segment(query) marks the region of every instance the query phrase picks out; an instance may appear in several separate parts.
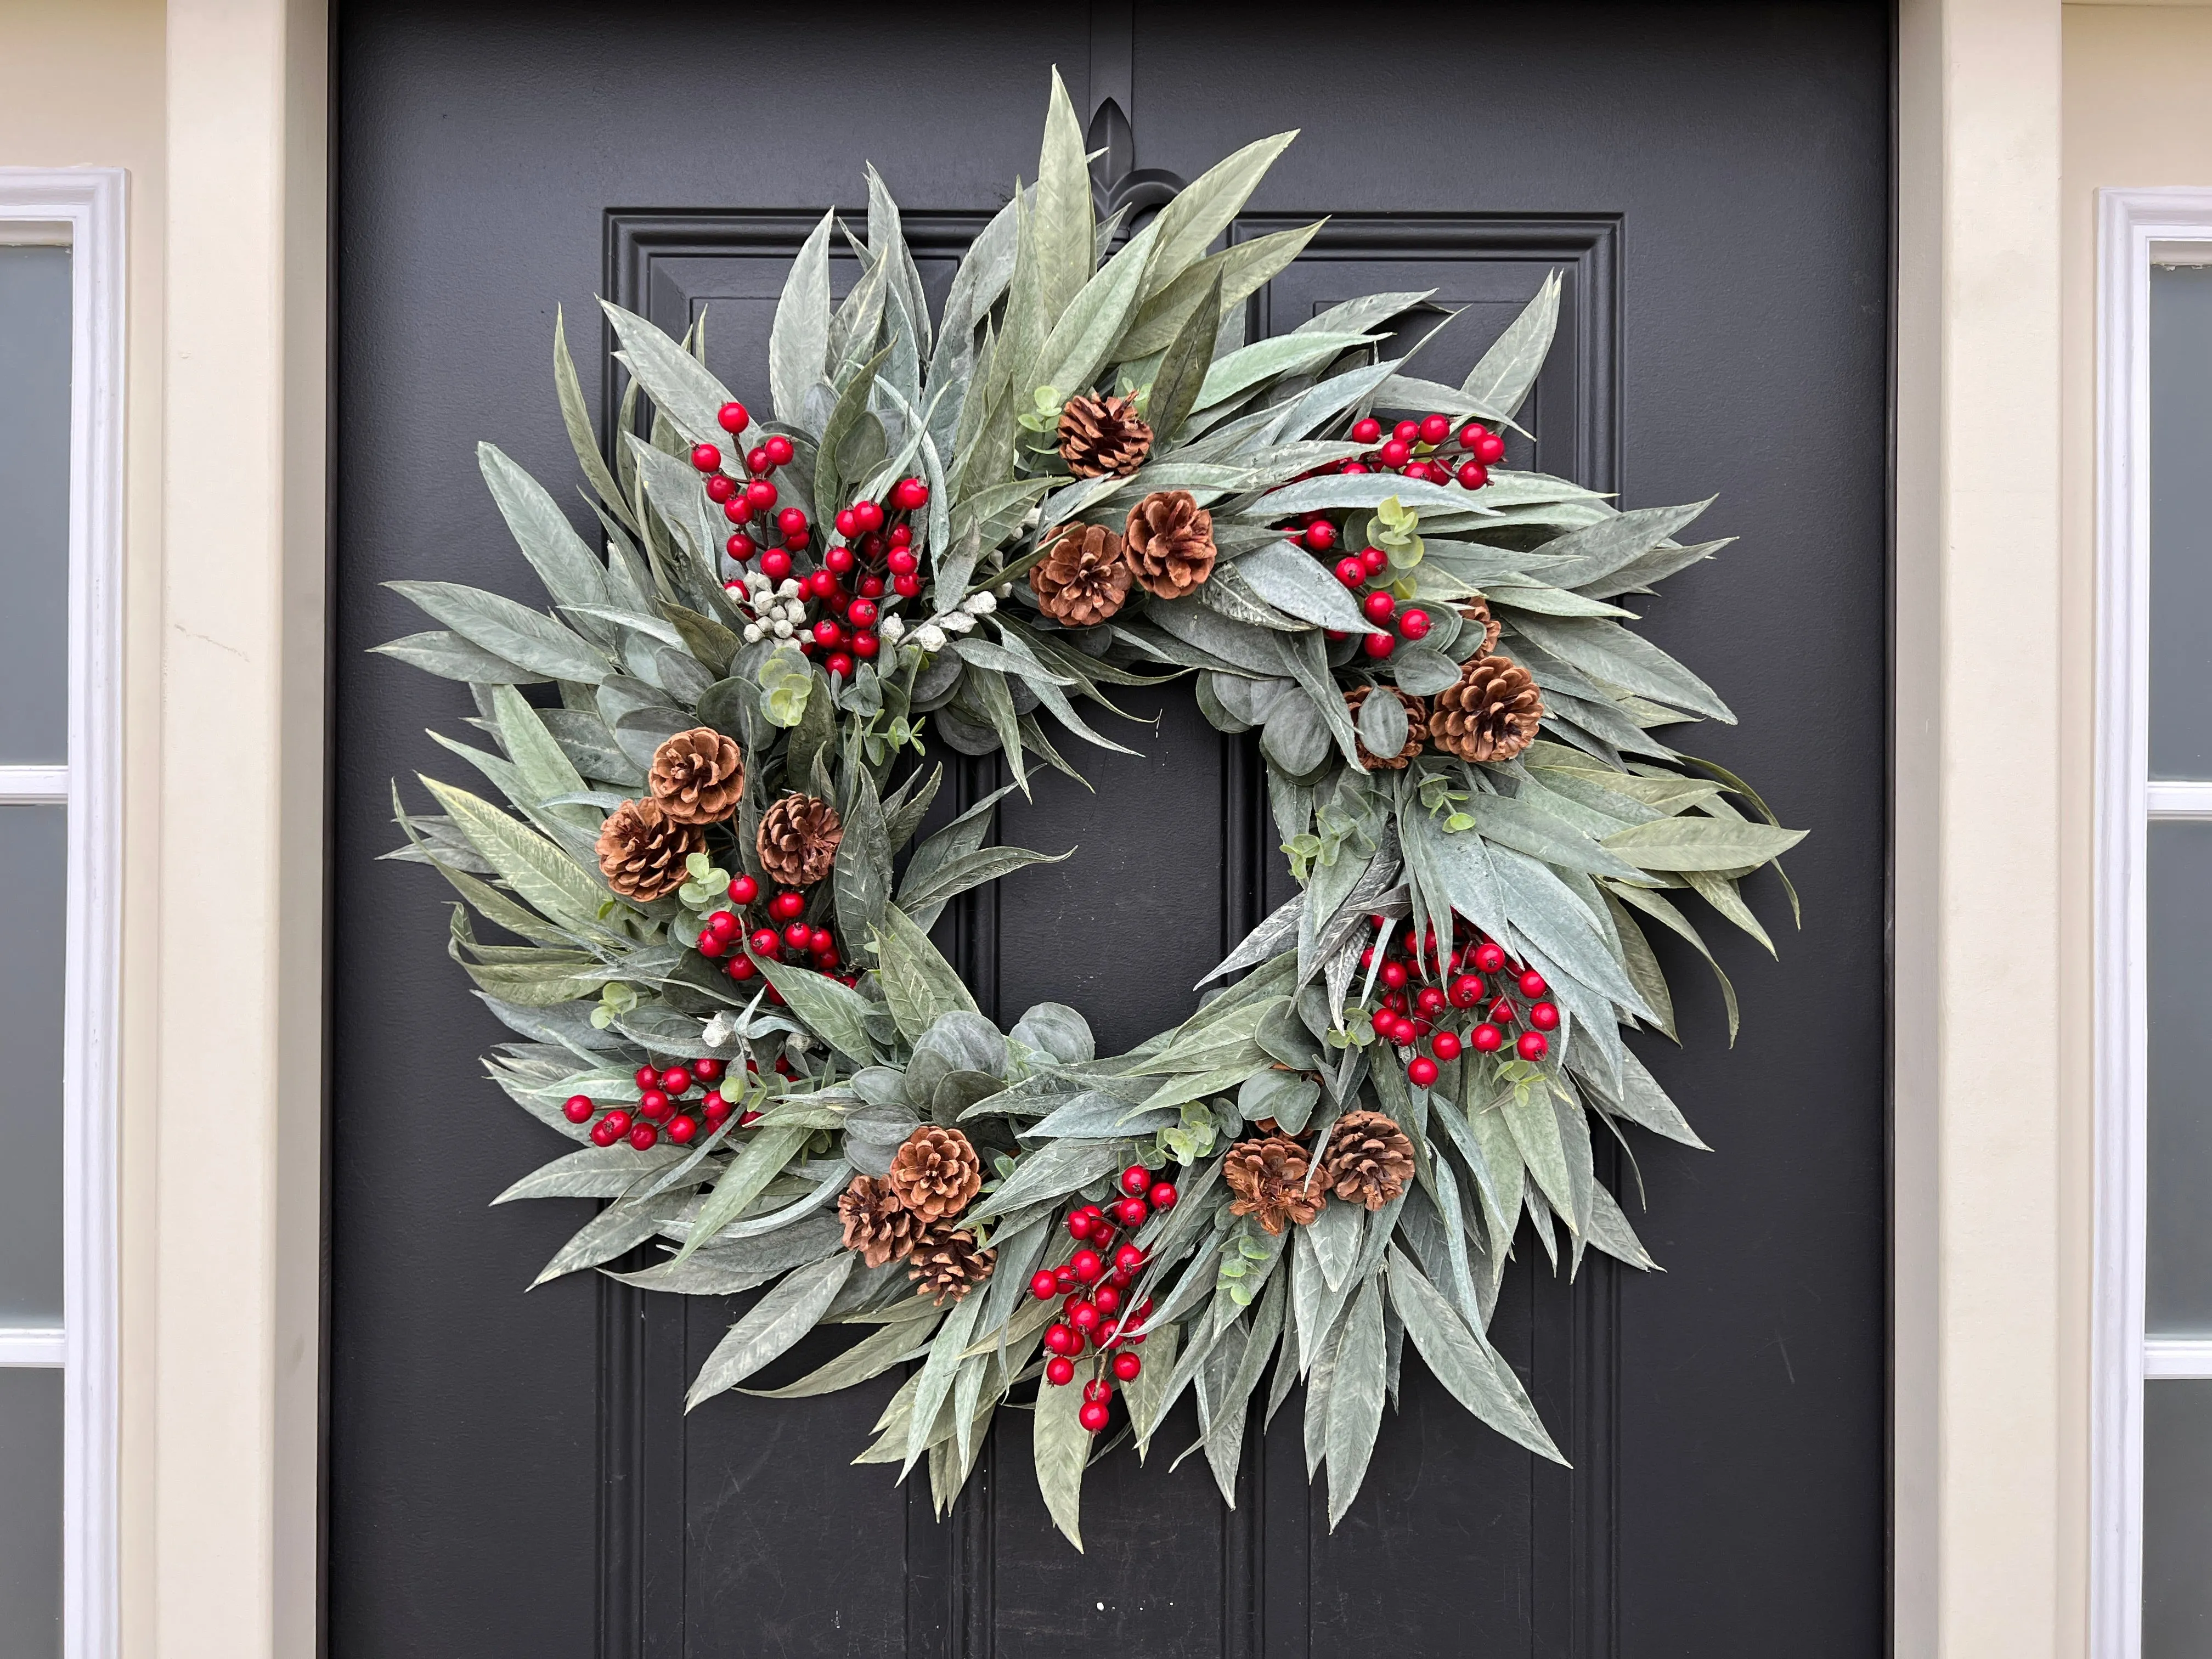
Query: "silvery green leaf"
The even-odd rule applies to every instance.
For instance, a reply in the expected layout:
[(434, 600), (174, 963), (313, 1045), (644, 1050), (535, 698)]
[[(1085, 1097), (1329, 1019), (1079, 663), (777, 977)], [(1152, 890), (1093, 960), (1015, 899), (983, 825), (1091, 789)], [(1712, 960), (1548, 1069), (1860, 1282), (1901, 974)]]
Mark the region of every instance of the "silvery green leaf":
[(1385, 362), (1332, 375), (1284, 405), (1253, 435), (1252, 443), (1263, 447), (1256, 453), (1265, 454), (1268, 447), (1309, 437), (1359, 405), (1395, 370), (1395, 363)]
[(1647, 555), (1704, 513), (1714, 498), (1686, 505), (1623, 511), (1555, 538), (1535, 550), (1547, 562), (1540, 568), (1546, 580), (1559, 588), (1581, 588), (1606, 579)]
[[(950, 383), (962, 376), (974, 362), (975, 329), (1005, 291), (1013, 270), (1017, 238), (1016, 206), (1011, 200), (973, 240), (961, 261), (949, 289), (927, 379), (932, 386)], [(1033, 199), (1034, 186), (1022, 193)]]
[(1049, 1054), (1065, 1065), (1092, 1060), (1096, 1054), (1095, 1039), (1085, 1017), (1074, 1008), (1057, 1002), (1042, 1002), (1027, 1008), (1012, 1029), (1011, 1036), (1030, 1048)]
[(1330, 755), (1333, 740), (1328, 720), (1309, 698), (1285, 698), (1277, 703), (1262, 731), (1261, 747), (1269, 762), (1293, 777), (1304, 777), (1317, 769)]
[(600, 304), (612, 324), (622, 347), (621, 357), (660, 413), (681, 433), (686, 444), (713, 443), (720, 447), (744, 441), (721, 429), (717, 416), (722, 405), (732, 400), (727, 390), (688, 351), (646, 319), (603, 300)]
[(910, 1417), (904, 1468), (911, 1468), (932, 1443), (939, 1406), (945, 1401), (954, 1383), (959, 1363), (981, 1310), (981, 1298), (971, 1295), (963, 1299), (947, 1316), (919, 1376)]
[(1041, 1387), (1032, 1428), (1033, 1455), (1040, 1491), (1055, 1525), (1079, 1551), (1083, 1548), (1079, 1527), (1080, 1488), (1093, 1437), (1081, 1425), (1079, 1415), (1082, 1403), (1080, 1390), (1072, 1384), (1060, 1388)]
[(1464, 1322), (1441, 1294), (1402, 1252), (1393, 1247), (1387, 1255), (1389, 1292), (1418, 1351), (1438, 1381), (1475, 1416), (1520, 1445), (1564, 1466), (1567, 1463), (1542, 1426), (1516, 1376), (1483, 1338)]
[(805, 395), (826, 371), (831, 313), (828, 261), (830, 240), (836, 216), (834, 210), (824, 216), (802, 245), (781, 297), (771, 330), (769, 367), (772, 404), (780, 421), (797, 426), (803, 414)]
[(1359, 766), (1356, 738), (1349, 712), (1328, 660), (1326, 644), (1320, 631), (1311, 630), (1297, 635), (1264, 635), (1275, 655), (1278, 673), (1285, 673), (1297, 680), (1322, 718), (1348, 765)]
[(1514, 618), (1516, 631), (1583, 672), (1641, 696), (1729, 723), (1736, 721), (1732, 711), (1702, 681), (1647, 640), (1606, 619), (1542, 617), (1522, 612)]
[(621, 1144), (610, 1147), (587, 1146), (556, 1158), (511, 1185), (490, 1202), (495, 1205), (523, 1199), (553, 1197), (620, 1198), (683, 1156), (680, 1149), (657, 1147), (643, 1153)]
[(817, 1262), (842, 1248), (842, 1226), (836, 1216), (813, 1215), (757, 1238), (718, 1242), (679, 1265), (667, 1260), (635, 1273), (608, 1275), (640, 1288), (683, 1294), (733, 1295), (754, 1288), (793, 1268)]
[(659, 705), (630, 710), (615, 721), (615, 738), (619, 748), (641, 771), (648, 769), (658, 749), (670, 738), (695, 726), (694, 718), (681, 709)]
[(1422, 304), (1435, 294), (1435, 289), (1418, 291), (1386, 292), (1366, 295), (1331, 307), (1297, 325), (1291, 331), (1317, 332), (1370, 331), (1387, 321)]
[(1231, 567), (1270, 605), (1316, 626), (1357, 634), (1367, 631), (1369, 625), (1341, 582), (1308, 552), (1280, 541), (1243, 556)]
[(1632, 1048), (1623, 1050), (1622, 1087), (1617, 1095), (1578, 1070), (1584, 1083), (1593, 1085), (1595, 1092), (1608, 1110), (1667, 1139), (1698, 1150), (1710, 1150), (1691, 1128), (1684, 1116)]
[(1147, 283), (1147, 297), (1164, 289), (1202, 258), (1210, 245), (1229, 227), (1273, 162), (1296, 137), (1295, 130), (1251, 143), (1218, 162), (1176, 194), (1162, 210), (1155, 222), (1159, 228), (1152, 280)]
[(1556, 325), (1561, 285), (1559, 271), (1548, 272), (1535, 298), (1498, 337), (1462, 383), (1462, 390), (1473, 398), (1510, 416), (1519, 412), (1549, 350)]
[(1604, 847), (1644, 869), (1673, 872), (1720, 872), (1759, 866), (1778, 856), (1802, 840), (1807, 832), (1693, 815), (1663, 818), (1622, 829), (1606, 837)]
[(1547, 586), (1516, 586), (1500, 582), (1489, 585), (1483, 592), (1492, 608), (1508, 614), (1530, 612), (1543, 616), (1577, 617), (1634, 618), (1635, 613), (1566, 590)]
[(1006, 1040), (989, 1021), (973, 1011), (959, 1010), (939, 1015), (915, 1042), (916, 1054), (933, 1054), (941, 1056), (955, 1066), (978, 1071), (996, 1079), (1004, 1076), (1010, 1058)]
[(899, 903), (918, 920), (933, 921), (945, 902), (959, 894), (1031, 865), (1058, 863), (1071, 856), (1074, 849), (1059, 855), (1049, 855), (1019, 848), (992, 845), (955, 855), (932, 869), (921, 882), (908, 881), (899, 893)]
[(1568, 972), (1624, 1007), (1639, 1014), (1646, 1012), (1595, 917), (1549, 867), (1509, 848), (1492, 844), (1486, 848), (1490, 866), (1510, 927)]
[(1273, 522), (1304, 512), (1350, 510), (1370, 512), (1392, 498), (1419, 513), (1481, 511), (1480, 499), (1455, 486), (1444, 486), (1392, 473), (1333, 474), (1291, 483), (1258, 500), (1241, 516)]
[(704, 1400), (738, 1384), (790, 1348), (817, 1324), (859, 1260), (854, 1253), (842, 1251), (826, 1259), (793, 1270), (732, 1328), (707, 1359), (686, 1395), (687, 1412)]
[(478, 467), (511, 534), (557, 605), (601, 604), (606, 597), (605, 568), (569, 523), (549, 493), (508, 457), (490, 443), (478, 444)]
[(1299, 1012), (1295, 1003), (1286, 1000), (1273, 1006), (1259, 1023), (1255, 1034), (1256, 1042), (1274, 1060), (1297, 1073), (1321, 1070), (1324, 1062), (1321, 1049)]
[(1662, 1271), (1641, 1242), (1613, 1195), (1600, 1185), (1594, 1189), (1588, 1236), (1589, 1244), (1621, 1261), (1644, 1271)]
[(875, 1043), (866, 1032), (865, 1019), (873, 1006), (856, 991), (825, 974), (801, 966), (777, 963), (755, 956), (754, 962), (782, 996), (794, 1015), (812, 1032), (860, 1065), (873, 1064), (878, 1057)]
[(1221, 273), (1216, 270), (1192, 297), (1188, 314), (1168, 337), (1147, 403), (1147, 412), (1158, 439), (1164, 443), (1172, 440), (1194, 405), (1210, 365), (1212, 346), (1224, 300)]
[(1509, 1091), (1495, 1108), (1504, 1120), (1529, 1176), (1555, 1212), (1571, 1223), (1573, 1203), (1565, 1152), (1547, 1090), (1540, 1084), (1524, 1097), (1519, 1091)]
[(599, 1265), (627, 1252), (659, 1231), (663, 1225), (674, 1219), (688, 1202), (688, 1194), (671, 1194), (618, 1200), (600, 1212), (560, 1249), (532, 1282), (532, 1288), (571, 1272)]
[(902, 1033), (910, 1039), (919, 1038), (937, 1018), (957, 1010), (976, 1013), (975, 1003), (957, 973), (913, 921), (895, 904), (888, 904), (877, 936), (879, 976), (886, 1003)]
[(885, 1324), (867, 1338), (799, 1380), (776, 1389), (739, 1389), (739, 1392), (762, 1398), (788, 1399), (817, 1396), (856, 1385), (926, 1353), (942, 1316), (932, 1310), (918, 1317)]
[(999, 1188), (984, 1195), (963, 1219), (976, 1223), (1037, 1204), (1050, 1202), (1127, 1166), (1136, 1144), (1130, 1140), (1054, 1140), (1021, 1158), (1012, 1176)]
[[(1196, 346), (1209, 358), (1218, 333), (1223, 311), (1239, 307), (1298, 257), (1325, 222), (1316, 222), (1237, 243), (1204, 258), (1151, 297), (1133, 319), (1115, 355), (1123, 362), (1139, 361), (1163, 349), (1171, 338), (1189, 326), (1192, 306), (1218, 282), (1220, 297)], [(1176, 430), (1177, 424), (1154, 428), (1164, 437)]]
[(1216, 563), (1210, 580), (1201, 586), (1194, 596), (1199, 604), (1236, 622), (1278, 632), (1301, 632), (1313, 624), (1272, 606), (1242, 574), (1239, 564), (1224, 560)]
[(887, 346), (845, 381), (821, 433), (813, 485), (813, 499), (817, 525), (829, 525), (848, 498), (843, 486), (854, 482), (880, 462), (881, 454), (867, 457), (864, 465), (846, 466), (842, 447), (864, 418), (872, 420), (867, 404), (878, 374), (891, 354)]
[(1733, 543), (1735, 538), (1724, 538), (1686, 546), (1665, 544), (1613, 572), (1609, 576), (1583, 584), (1578, 590), (1595, 598), (1610, 598), (1619, 595), (1651, 592), (1657, 583), (1698, 562), (1709, 558)]
[(846, 1113), (843, 1148), (847, 1158), (862, 1173), (879, 1178), (887, 1173), (896, 1149), (921, 1123), (917, 1113), (902, 1103), (866, 1103)]
[(888, 902), (893, 852), (872, 775), (864, 768), (859, 769), (857, 798), (843, 818), (843, 833), (836, 854), (833, 872), (833, 890), (841, 933), (854, 950), (863, 950), (882, 921), (884, 906)]
[(374, 652), (390, 656), (440, 677), (480, 684), (521, 684), (542, 683), (553, 676), (516, 665), (449, 630), (434, 630), (407, 636), (370, 648)]
[(588, 874), (550, 841), (514, 820), (477, 796), (425, 778), (424, 782), (471, 842), (490, 863), (518, 899), (554, 921), (597, 933), (599, 908), (609, 895), (593, 874)]
[(1253, 679), (1234, 675), (1215, 674), (1206, 677), (1212, 680), (1214, 693), (1226, 712), (1247, 726), (1264, 724), (1277, 700), (1294, 689), (1295, 682), (1288, 678)]
[(1253, 966), (1281, 953), (1296, 942), (1306, 899), (1302, 890), (1262, 921), (1220, 963), (1199, 980), (1194, 989), (1244, 968)]
[(1325, 1205), (1306, 1231), (1314, 1248), (1316, 1263), (1329, 1291), (1342, 1290), (1361, 1251), (1366, 1212), (1359, 1204), (1334, 1200)]
[(1202, 410), (1218, 406), (1279, 375), (1309, 372), (1353, 347), (1374, 343), (1378, 337), (1362, 333), (1280, 335), (1237, 349), (1214, 359), (1194, 407)]
[(1042, 384), (1066, 391), (1091, 385), (1105, 364), (1135, 309), (1159, 224), (1157, 219), (1133, 237), (1081, 287), (1057, 320), (1042, 349), (1035, 378)]
[(1508, 415), (1463, 391), (1419, 378), (1393, 374), (1376, 388), (1371, 403), (1376, 410), (1437, 411), (1458, 419), (1474, 418), (1498, 424), (1509, 423)]
[(1638, 879), (1636, 865), (1601, 844), (1582, 830), (1523, 799), (1477, 792), (1461, 803), (1461, 809), (1474, 818), (1477, 830), (1487, 841), (1522, 852), (1562, 868), (1607, 875), (1632, 881)]
[(1370, 754), (1383, 757), (1395, 757), (1404, 747), (1409, 727), (1404, 706), (1396, 696), (1379, 689), (1363, 699), (1356, 722), (1360, 740)]
[[(1095, 217), (1085, 137), (1066, 88), (1054, 69), (1039, 165), (1031, 236), (1035, 250), (1042, 318), (1048, 331), (1092, 275), (1096, 257)], [(1076, 386), (1060, 386), (1062, 392), (1076, 391)]]
[[(748, 1132), (752, 1137), (723, 1173), (693, 1220), (691, 1230), (676, 1260), (684, 1261), (729, 1225), (741, 1214), (781, 1172), (814, 1131), (804, 1125), (763, 1125)], [(678, 1053), (690, 1045), (669, 1045)]]
[(1382, 1290), (1378, 1276), (1367, 1279), (1354, 1298), (1336, 1351), (1329, 1391), (1326, 1455), (1328, 1469), (1328, 1523), (1332, 1532), (1345, 1514), (1361, 1485), (1379, 1428), (1386, 1383), (1386, 1373)]
[(386, 584), (457, 634), (499, 659), (550, 677), (593, 685), (611, 671), (607, 659), (571, 631), (552, 619), (504, 597), (449, 582), (402, 580)]
[(1308, 1480), (1311, 1483), (1325, 1459), (1331, 1395), (1338, 1349), (1343, 1332), (1340, 1320), (1319, 1334), (1314, 1343), (1307, 1370), (1303, 1430), (1304, 1448)]
[(1147, 1109), (1093, 1090), (1080, 1094), (1018, 1132), (1024, 1139), (1100, 1139), (1146, 1135), (1175, 1125), (1180, 1117), (1175, 1108)]

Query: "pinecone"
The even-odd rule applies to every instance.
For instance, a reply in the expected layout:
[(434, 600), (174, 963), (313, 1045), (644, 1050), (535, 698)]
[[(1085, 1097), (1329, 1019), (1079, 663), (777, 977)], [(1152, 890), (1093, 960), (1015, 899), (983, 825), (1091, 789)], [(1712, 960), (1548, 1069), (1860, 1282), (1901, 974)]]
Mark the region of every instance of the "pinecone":
[(1185, 597), (1208, 579), (1217, 555), (1212, 516), (1187, 490), (1152, 492), (1130, 510), (1127, 519), (1125, 558), (1137, 583), (1156, 597), (1171, 600)]
[[(1361, 739), (1356, 748), (1362, 765), (1366, 770), (1405, 769), (1421, 751), (1429, 731), (1428, 707), (1424, 700), (1389, 687), (1406, 710), (1407, 732), (1404, 745), (1395, 757), (1379, 757), (1370, 752)], [(1344, 694), (1356, 728), (1360, 710), (1372, 687), (1358, 686)]]
[(861, 1251), (866, 1266), (875, 1268), (893, 1259), (911, 1253), (923, 1224), (902, 1205), (887, 1182), (863, 1175), (856, 1177), (838, 1200), (837, 1210), (842, 1225), (844, 1248)]
[(933, 1224), (961, 1212), (982, 1186), (982, 1160), (963, 1133), (957, 1129), (926, 1125), (914, 1131), (896, 1152), (887, 1180), (899, 1200), (922, 1220)]
[(1321, 1183), (1330, 1187), (1338, 1199), (1362, 1203), (1370, 1212), (1376, 1212), (1399, 1195), (1413, 1170), (1413, 1144), (1397, 1123), (1382, 1113), (1364, 1110), (1347, 1113), (1336, 1123), (1323, 1159)]
[(685, 860), (704, 848), (704, 830), (699, 825), (680, 822), (669, 816), (658, 800), (650, 798), (625, 802), (605, 819), (595, 845), (600, 867), (610, 886), (619, 895), (648, 902), (676, 889), (686, 880)]
[(939, 1223), (924, 1229), (916, 1239), (909, 1258), (909, 1274), (918, 1285), (917, 1295), (929, 1296), (940, 1306), (949, 1298), (957, 1302), (989, 1276), (995, 1264), (995, 1249), (978, 1247), (973, 1232)]
[(1500, 637), (1502, 625), (1492, 614), (1484, 597), (1477, 595), (1455, 607), (1464, 626), (1482, 629), (1482, 642), (1480, 649), (1471, 654), (1478, 658), (1492, 654)]
[(1153, 436), (1150, 426), (1136, 414), (1134, 398), (1079, 394), (1065, 404), (1058, 427), (1058, 447), (1073, 473), (1079, 477), (1129, 475), (1143, 464), (1150, 452)]
[(1524, 669), (1503, 656), (1489, 655), (1473, 659), (1462, 665), (1460, 680), (1433, 698), (1429, 722), (1431, 739), (1439, 747), (1469, 762), (1504, 761), (1517, 755), (1536, 738), (1543, 710), (1540, 690)]
[(1133, 573), (1124, 556), (1123, 539), (1102, 526), (1070, 523), (1052, 530), (1046, 554), (1030, 570), (1030, 582), (1045, 614), (1072, 626), (1088, 627), (1106, 621), (1123, 608), (1133, 585)]
[(1310, 1188), (1305, 1182), (1311, 1165), (1304, 1148), (1290, 1137), (1276, 1134), (1262, 1139), (1241, 1142), (1229, 1150), (1223, 1170), (1229, 1186), (1237, 1195), (1231, 1207), (1237, 1215), (1256, 1215), (1263, 1229), (1271, 1234), (1281, 1234), (1286, 1222), (1310, 1224), (1327, 1201), (1326, 1184), (1317, 1178)]
[(787, 794), (776, 801), (763, 817), (757, 836), (757, 850), (763, 869), (772, 880), (788, 889), (813, 885), (830, 872), (843, 831), (836, 810), (827, 802), (811, 796)]
[(702, 726), (676, 734), (661, 744), (653, 757), (648, 783), (665, 815), (680, 823), (703, 824), (722, 822), (736, 813), (744, 792), (745, 775), (742, 750), (736, 740), (710, 727)]

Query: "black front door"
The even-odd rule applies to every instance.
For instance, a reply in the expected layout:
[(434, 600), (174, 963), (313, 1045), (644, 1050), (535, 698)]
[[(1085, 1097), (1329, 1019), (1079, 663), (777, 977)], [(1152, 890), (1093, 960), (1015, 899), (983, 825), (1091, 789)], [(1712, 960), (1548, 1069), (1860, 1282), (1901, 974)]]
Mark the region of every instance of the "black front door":
[[(470, 6), (357, 0), (338, 24), (337, 699), (328, 1620), (338, 1659), (409, 1656), (1054, 1655), (1091, 1641), (1132, 1656), (1877, 1654), (1885, 1633), (1883, 878), (1889, 15), (1880, 5), (1549, 6), (1399, 14), (1104, 4), (1063, 9)], [(592, 295), (603, 292), (677, 330), (705, 311), (712, 366), (742, 396), (759, 394), (769, 313), (796, 242), (827, 205), (858, 205), (867, 160), (901, 197), (927, 284), (1034, 160), (1051, 64), (1085, 110), (1111, 92), (1132, 118), (1133, 165), (1188, 176), (1255, 136), (1303, 128), (1236, 234), (1333, 215), (1310, 252), (1255, 303), (1252, 328), (1276, 331), (1355, 293), (1428, 288), (1458, 316), (1423, 372), (1455, 381), (1550, 269), (1566, 273), (1559, 343), (1528, 412), (1541, 465), (1640, 505), (1721, 495), (1704, 526), (1741, 540), (1646, 608), (1647, 631), (1709, 679), (1743, 718), (1700, 739), (1813, 838), (1790, 860), (1806, 915), (1796, 933), (1778, 889), (1757, 892), (1783, 961), (1711, 932), (1744, 1003), (1735, 1047), (1703, 965), (1668, 957), (1687, 1048), (1637, 1043), (1716, 1151), (1640, 1144), (1641, 1171), (1606, 1170), (1667, 1273), (1629, 1274), (1592, 1255), (1569, 1286), (1525, 1239), (1494, 1328), (1575, 1468), (1544, 1465), (1474, 1424), (1412, 1362), (1359, 1499), (1334, 1535), (1306, 1486), (1294, 1395), (1224, 1509), (1203, 1465), (1115, 1454), (1085, 1486), (1083, 1555), (1050, 1531), (1013, 1412), (951, 1520), (854, 1456), (896, 1379), (811, 1402), (720, 1396), (686, 1419), (681, 1392), (730, 1310), (575, 1277), (521, 1293), (585, 1207), (484, 1202), (549, 1153), (546, 1136), (485, 1082), (475, 1056), (500, 1036), (443, 957), (446, 891), (428, 870), (387, 862), (389, 780), (453, 771), (422, 728), (458, 729), (465, 694), (363, 652), (418, 624), (382, 581), (431, 576), (528, 592), (472, 459), (489, 438), (549, 482), (571, 471), (548, 371), (555, 307), (564, 307), (589, 396), (606, 366)], [(1286, 891), (1248, 738), (1218, 737), (1179, 686), (1121, 759), (1085, 757), (1095, 795), (1052, 775), (1005, 817), (1005, 839), (1083, 858), (1020, 873), (947, 924), (986, 1012), (1066, 1000), (1118, 1048), (1182, 1018), (1195, 978)]]

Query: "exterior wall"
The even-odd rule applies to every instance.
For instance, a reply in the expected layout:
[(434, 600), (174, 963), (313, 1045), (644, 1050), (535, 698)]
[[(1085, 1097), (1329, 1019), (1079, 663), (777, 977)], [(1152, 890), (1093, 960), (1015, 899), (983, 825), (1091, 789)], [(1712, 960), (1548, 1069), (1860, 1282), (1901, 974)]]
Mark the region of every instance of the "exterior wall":
[[(2061, 210), (2063, 270), (2061, 433), (2063, 508), (2059, 746), (2063, 783), (2060, 955), (2064, 966), (2061, 1054), (2063, 1103), (2058, 1233), (2064, 1243), (2060, 1291), (2063, 1557), (2069, 1564), (2085, 1561), (2089, 1549), (2091, 1316), (2094, 1105), (2093, 1088), (2093, 823), (2094, 763), (2096, 258), (2095, 191), (2103, 187), (2212, 186), (2212, 4), (2206, 0), (2171, 0), (2154, 4), (2069, 3), (2064, 6), (2063, 153)], [(2086, 1571), (2080, 1595), (2063, 1606), (2068, 1629), (2087, 1632)]]
[(150, 1654), (155, 1455), (154, 1322), (158, 1222), (156, 1168), (160, 1135), (157, 1028), (159, 975), (152, 913), (159, 890), (162, 616), (163, 280), (167, 211), (165, 16), (162, 0), (0, 0), (0, 164), (34, 167), (119, 166), (129, 169), (125, 483), (127, 571), (124, 586), (124, 913), (135, 947), (123, 960), (119, 1172), (122, 1415), (120, 1437), (122, 1616), (128, 1651)]

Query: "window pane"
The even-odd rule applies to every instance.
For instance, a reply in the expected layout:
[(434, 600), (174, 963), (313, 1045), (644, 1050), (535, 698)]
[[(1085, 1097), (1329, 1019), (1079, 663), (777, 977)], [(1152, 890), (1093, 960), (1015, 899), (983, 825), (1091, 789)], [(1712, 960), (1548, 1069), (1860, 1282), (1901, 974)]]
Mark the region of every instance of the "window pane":
[(2212, 1381), (2154, 1379), (2146, 1384), (2144, 1452), (2143, 1659), (2202, 1659), (2212, 1648)]
[(60, 1652), (62, 1468), (64, 1411), (61, 1371), (44, 1369), (0, 1369), (0, 1652), (30, 1659), (51, 1659)]
[(2212, 640), (2203, 623), (2212, 612), (2212, 267), (2153, 268), (2149, 351), (2151, 452), (2150, 765), (2154, 779), (2212, 779)]
[(58, 1323), (62, 1304), (62, 1035), (66, 868), (65, 809), (58, 805), (0, 805), (0, 1325)]
[(71, 314), (70, 249), (0, 246), (0, 587), (8, 599), (0, 608), (0, 763), (59, 763), (66, 760), (66, 703), (70, 392)]

